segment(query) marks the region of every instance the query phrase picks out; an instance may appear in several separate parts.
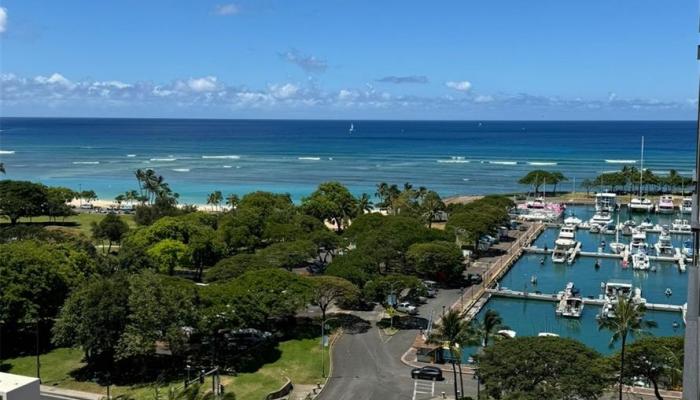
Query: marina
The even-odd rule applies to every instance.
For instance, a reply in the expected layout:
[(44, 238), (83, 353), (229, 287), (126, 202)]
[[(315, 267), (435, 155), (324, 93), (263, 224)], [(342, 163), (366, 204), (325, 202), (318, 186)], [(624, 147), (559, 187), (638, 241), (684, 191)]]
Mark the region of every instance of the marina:
[[(521, 218), (531, 225), (530, 240), (520, 242), (508, 253), (511, 261), (489, 271), (489, 279), (485, 279), (486, 287), (468, 307), (468, 318), (482, 318), (487, 309), (498, 310), (508, 330), (519, 336), (539, 336), (552, 334), (577, 339), (605, 354), (615, 351), (616, 347), (609, 347), (609, 332), (598, 330), (598, 318), (614, 315), (614, 301), (619, 292), (645, 305), (647, 319), (655, 321), (658, 325), (649, 332), (655, 336), (682, 335), (684, 331), (683, 312), (687, 287), (685, 268), (689, 235), (682, 227), (684, 218), (679, 197), (673, 213), (652, 211), (647, 213), (632, 212), (628, 207), (613, 196), (599, 196), (593, 205), (569, 205), (563, 209), (558, 219), (532, 222), (530, 218)], [(633, 227), (634, 236), (622, 234), (625, 226)], [(471, 349), (465, 352), (465, 361), (478, 349)], [(591, 231), (590, 227), (595, 225), (602, 228)]]

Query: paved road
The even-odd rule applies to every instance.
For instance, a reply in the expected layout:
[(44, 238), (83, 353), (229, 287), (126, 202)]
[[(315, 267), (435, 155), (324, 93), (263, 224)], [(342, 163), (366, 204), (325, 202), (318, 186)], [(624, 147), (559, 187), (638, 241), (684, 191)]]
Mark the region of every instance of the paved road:
[[(376, 326), (377, 313), (363, 313), (362, 317), (370, 322), (370, 328), (365, 331), (343, 333), (333, 348), (333, 370), (326, 387), (320, 395), (320, 400), (355, 400), (359, 399), (400, 400), (413, 399), (414, 381), (410, 377), (410, 368), (400, 361), (401, 356), (408, 350), (416, 336), (417, 330), (403, 330), (390, 337), (385, 337)], [(449, 306), (459, 298), (459, 290), (441, 290), (436, 298), (419, 308), (419, 316), (427, 319), (431, 310), (437, 315), (442, 312), (442, 305)], [(444, 381), (436, 383), (435, 391), (436, 395), (443, 391), (449, 394), (453, 392), (453, 377), (446, 374)], [(467, 386), (471, 386), (473, 382), (465, 382), (465, 390), (468, 394)], [(424, 395), (415, 399), (429, 398)]]

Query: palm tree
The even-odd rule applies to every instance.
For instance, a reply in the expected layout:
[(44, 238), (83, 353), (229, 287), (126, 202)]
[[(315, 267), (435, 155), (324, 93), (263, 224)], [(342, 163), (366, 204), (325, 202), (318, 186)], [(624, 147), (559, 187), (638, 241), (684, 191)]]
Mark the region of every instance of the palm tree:
[(361, 215), (367, 212), (371, 212), (373, 208), (373, 204), (371, 200), (369, 195), (365, 193), (361, 193), (363, 194), (357, 199), (357, 215)]
[(221, 191), (214, 191), (208, 195), (207, 202), (207, 204), (215, 206), (218, 209), (219, 204), (221, 203), (223, 197)]
[(6, 172), (4, 165), (4, 163), (0, 163), (0, 172), (3, 174), (7, 173)]
[(606, 329), (613, 333), (610, 342), (611, 348), (616, 342), (621, 341), (620, 365), (619, 376), (619, 400), (622, 400), (623, 375), (624, 371), (625, 355), (625, 349), (628, 336), (633, 336), (645, 333), (645, 329), (655, 327), (657, 324), (653, 321), (647, 321), (643, 319), (645, 312), (645, 308), (643, 304), (638, 304), (635, 301), (624, 296), (620, 296), (616, 305), (613, 317), (599, 319), (599, 330)]
[(229, 194), (226, 198), (226, 204), (233, 210), (237, 207), (240, 200), (237, 194)]
[[(477, 320), (473, 320), (469, 326), (469, 335), (467, 343), (469, 345), (473, 345), (480, 346), (484, 348), (488, 346), (490, 339), (496, 339), (498, 337), (498, 330), (507, 329), (508, 327), (504, 325), (501, 317), (497, 310), (488, 309), (485, 313), (482, 321)], [(477, 370), (477, 398), (479, 398), (480, 392), (480, 381)]]
[[(462, 354), (461, 347), (468, 342), (470, 337), (469, 326), (464, 318), (464, 314), (450, 308), (442, 317), (429, 338), (429, 342), (442, 344), (450, 351), (454, 380), (454, 384), (455, 400), (464, 395), (464, 390), (462, 378), (461, 363)], [(455, 360), (456, 358), (459, 371), (460, 390), (460, 397), (458, 397), (457, 390), (457, 372), (455, 369)]]

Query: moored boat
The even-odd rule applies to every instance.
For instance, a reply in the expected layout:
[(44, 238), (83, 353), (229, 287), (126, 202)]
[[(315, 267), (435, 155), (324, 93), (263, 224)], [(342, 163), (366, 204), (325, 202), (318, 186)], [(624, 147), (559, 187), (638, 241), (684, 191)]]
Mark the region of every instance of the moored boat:
[(673, 200), (673, 196), (667, 195), (662, 195), (659, 200), (656, 206), (656, 212), (662, 214), (671, 214), (675, 212), (675, 206)]

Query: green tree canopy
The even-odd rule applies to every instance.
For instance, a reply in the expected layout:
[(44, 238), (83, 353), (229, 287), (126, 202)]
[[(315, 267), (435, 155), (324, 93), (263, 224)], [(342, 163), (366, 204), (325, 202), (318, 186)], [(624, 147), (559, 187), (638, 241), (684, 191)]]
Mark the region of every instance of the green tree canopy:
[(513, 339), (500, 341), (494, 345), (485, 348), (483, 354), (478, 356), (478, 374), (485, 384), (487, 393), (494, 398), (499, 399), (506, 398), (535, 400), (544, 399), (581, 399), (594, 400), (599, 398), (608, 385), (608, 373), (603, 367), (600, 355), (579, 342), (570, 339), (555, 337), (521, 337)]
[(120, 243), (125, 234), (129, 231), (129, 226), (122, 218), (115, 214), (109, 214), (101, 219), (99, 223), (93, 222), (91, 227), (92, 233), (94, 238), (108, 241), (108, 252), (110, 251), (113, 243)]
[(334, 223), (340, 232), (344, 229), (348, 219), (355, 217), (357, 214), (357, 200), (349, 191), (345, 186), (338, 182), (326, 182), (319, 185), (318, 189), (309, 196), (303, 199), (302, 207), (305, 212), (317, 218), (322, 221), (329, 220)]
[(48, 194), (46, 186), (26, 181), (1, 180), (0, 183), (0, 212), (8, 218), (13, 226), (22, 217), (30, 217), (42, 215), (46, 212), (48, 198)]
[(436, 279), (440, 281), (453, 281), (461, 279), (462, 273), (464, 271), (463, 258), (460, 250), (453, 242), (435, 241), (424, 243), (417, 243), (410, 246), (407, 252), (407, 256), (408, 262), (414, 266), (417, 273), (424, 277)]

